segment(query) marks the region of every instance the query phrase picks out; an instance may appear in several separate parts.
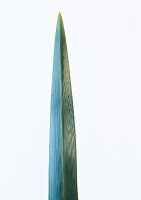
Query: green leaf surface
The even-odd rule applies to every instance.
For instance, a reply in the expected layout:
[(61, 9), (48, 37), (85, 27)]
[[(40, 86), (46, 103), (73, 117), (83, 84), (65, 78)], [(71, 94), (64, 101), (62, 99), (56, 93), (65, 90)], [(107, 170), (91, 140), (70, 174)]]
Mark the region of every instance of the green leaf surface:
[(55, 41), (54, 54), (53, 74), (52, 81), (51, 109), (50, 118), (50, 144), (49, 167), (49, 200), (78, 200), (77, 183), (77, 169), (76, 146), (76, 142), (75, 127), (74, 114), (72, 93), (70, 75), (68, 56), (67, 49), (64, 27), (62, 19), (61, 14), (59, 14), (57, 24)]

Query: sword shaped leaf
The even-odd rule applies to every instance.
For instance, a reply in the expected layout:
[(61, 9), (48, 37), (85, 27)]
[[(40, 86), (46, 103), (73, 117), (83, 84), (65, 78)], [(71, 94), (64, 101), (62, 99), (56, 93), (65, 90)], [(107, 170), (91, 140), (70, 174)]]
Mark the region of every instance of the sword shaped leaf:
[(78, 200), (77, 183), (77, 169), (76, 146), (76, 140), (75, 129), (74, 114), (72, 94), (69, 65), (65, 33), (62, 18), (60, 12), (59, 14), (57, 24), (55, 40), (54, 55), (53, 73), (52, 82), (51, 107), (50, 120), (50, 139), (49, 162), (49, 200)]

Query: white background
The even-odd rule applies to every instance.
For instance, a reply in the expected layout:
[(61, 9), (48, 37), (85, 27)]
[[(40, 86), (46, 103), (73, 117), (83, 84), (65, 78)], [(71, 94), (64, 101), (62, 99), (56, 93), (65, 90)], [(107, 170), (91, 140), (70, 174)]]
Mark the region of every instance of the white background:
[(48, 159), (50, 99), (54, 41), (56, 24), (58, 12), (61, 11), (63, 16), (66, 32), (69, 56), (75, 112), (77, 139), (78, 177), (79, 200), (141, 200), (141, 0), (135, 0), (33, 0), (1, 0), (0, 3), (0, 200), (48, 200)]

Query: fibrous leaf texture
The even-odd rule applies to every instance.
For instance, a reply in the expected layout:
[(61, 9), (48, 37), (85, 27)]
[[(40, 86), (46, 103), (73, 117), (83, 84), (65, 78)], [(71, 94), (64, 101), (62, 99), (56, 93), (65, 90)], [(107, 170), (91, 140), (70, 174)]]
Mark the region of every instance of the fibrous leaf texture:
[(54, 53), (53, 75), (52, 80), (51, 108), (50, 119), (50, 139), (49, 162), (49, 200), (78, 200), (77, 183), (77, 169), (76, 146), (76, 140), (75, 129), (74, 114), (72, 94), (69, 66), (67, 48), (65, 35), (63, 22), (60, 12), (59, 14), (57, 24), (55, 40)]

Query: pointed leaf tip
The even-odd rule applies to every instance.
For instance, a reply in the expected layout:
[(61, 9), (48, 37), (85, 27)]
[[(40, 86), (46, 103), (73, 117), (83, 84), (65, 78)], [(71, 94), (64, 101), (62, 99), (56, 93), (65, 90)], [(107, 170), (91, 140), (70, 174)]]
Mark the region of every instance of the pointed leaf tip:
[(62, 16), (60, 11), (58, 15), (58, 20), (62, 20)]
[(61, 13), (62, 12), (59, 12), (57, 21), (57, 25), (60, 25), (61, 27), (65, 26), (63, 24), (63, 19)]

